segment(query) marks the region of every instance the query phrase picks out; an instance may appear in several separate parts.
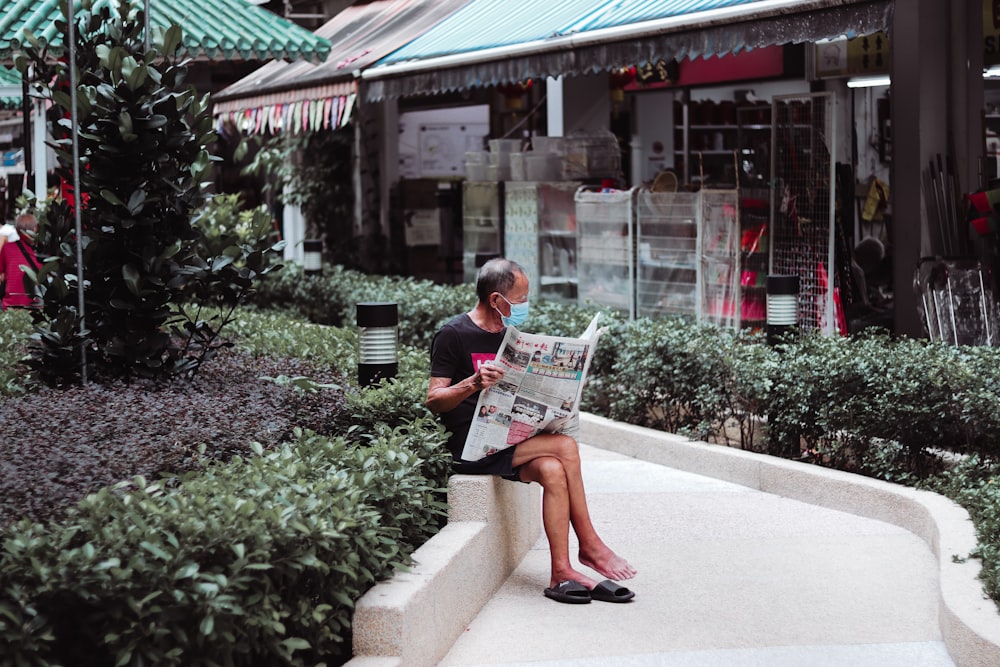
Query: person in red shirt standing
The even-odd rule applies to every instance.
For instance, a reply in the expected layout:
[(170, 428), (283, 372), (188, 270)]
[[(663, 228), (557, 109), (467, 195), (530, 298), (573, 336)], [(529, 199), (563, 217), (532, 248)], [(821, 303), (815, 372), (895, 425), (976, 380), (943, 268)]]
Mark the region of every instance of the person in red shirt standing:
[(37, 305), (37, 296), (28, 293), (25, 284), (24, 266), (37, 270), (39, 266), (33, 247), (33, 242), (37, 224), (36, 218), (30, 214), (21, 214), (15, 222), (17, 234), (16, 240), (9, 240), (0, 247), (0, 282), (5, 286), (0, 305), (4, 309), (33, 307)]

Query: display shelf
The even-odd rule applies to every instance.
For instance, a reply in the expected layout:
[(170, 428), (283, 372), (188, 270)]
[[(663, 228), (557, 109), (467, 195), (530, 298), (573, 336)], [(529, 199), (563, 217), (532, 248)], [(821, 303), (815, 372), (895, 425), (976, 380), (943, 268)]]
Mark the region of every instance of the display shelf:
[(636, 208), (636, 228), (638, 253), (636, 294), (638, 316), (652, 317), (668, 315), (697, 315), (697, 248), (700, 194), (687, 192), (652, 192), (643, 190), (638, 193)]
[(770, 198), (770, 191), (767, 187), (745, 188), (742, 193), (740, 221), (741, 234), (740, 247), (741, 266), (740, 281), (740, 323), (743, 328), (758, 329), (763, 328), (766, 323), (766, 277), (769, 272), (770, 258), (769, 248)]
[(986, 179), (991, 180), (1000, 177), (1000, 114), (984, 114), (984, 144), (983, 148), (986, 159), (984, 165), (986, 172)]
[(737, 302), (740, 297), (739, 287), (740, 261), (739, 192), (735, 189), (703, 189), (700, 193), (700, 218), (698, 256), (699, 262), (698, 282), (699, 300), (699, 320), (736, 329), (740, 324)]
[(578, 189), (574, 195), (578, 238), (578, 299), (581, 305), (594, 304), (620, 310), (631, 318), (635, 318), (634, 235), (634, 203), (637, 190), (606, 192), (586, 185)]
[(487, 259), (504, 255), (504, 183), (488, 181), (464, 181), (463, 186), (463, 198), (462, 202), (463, 218), (463, 277), (465, 282), (470, 283), (475, 282), (478, 269)]
[(521, 264), (531, 273), (529, 297), (572, 302), (577, 301), (577, 260), (578, 250), (574, 195), (580, 184), (575, 182), (507, 182), (505, 193), (505, 251), (508, 258)]
[(540, 276), (540, 282), (544, 285), (556, 285), (571, 284), (576, 285), (578, 282), (576, 278), (556, 276)]
[(737, 124), (738, 128), (737, 145), (740, 160), (739, 169), (740, 182), (743, 187), (750, 187), (760, 185), (768, 180), (770, 169), (770, 149), (772, 130), (770, 122), (771, 114), (771, 105), (756, 105), (737, 108)]

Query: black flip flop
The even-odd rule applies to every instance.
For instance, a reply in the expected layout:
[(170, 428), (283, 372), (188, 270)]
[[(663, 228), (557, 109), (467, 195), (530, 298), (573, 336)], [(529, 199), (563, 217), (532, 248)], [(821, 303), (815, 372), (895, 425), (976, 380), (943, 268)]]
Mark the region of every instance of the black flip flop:
[(585, 604), (591, 602), (591, 595), (590, 590), (578, 582), (570, 580), (559, 582), (556, 586), (544, 590), (545, 596), (558, 602), (570, 604)]
[(634, 598), (635, 593), (627, 588), (619, 585), (609, 580), (604, 580), (597, 585), (590, 592), (591, 599), (606, 602), (619, 603), (628, 602)]

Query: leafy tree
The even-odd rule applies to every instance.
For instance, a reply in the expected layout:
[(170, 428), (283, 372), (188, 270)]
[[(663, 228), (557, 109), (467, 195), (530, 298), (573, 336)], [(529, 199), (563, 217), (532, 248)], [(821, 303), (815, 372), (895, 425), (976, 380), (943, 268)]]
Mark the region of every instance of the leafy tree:
[(243, 175), (263, 177), (269, 181), (263, 194), (272, 196), (283, 204), (300, 207), (307, 226), (307, 237), (325, 239), (325, 257), (328, 262), (352, 268), (361, 268), (364, 264), (361, 242), (354, 229), (354, 207), (352, 146), (353, 134), (349, 129), (296, 133), (283, 133), (265, 140), (253, 154), (251, 161), (242, 171)]
[[(230, 315), (208, 322), (198, 319), (198, 309), (184, 306), (192, 300), (232, 306), (248, 297), (255, 278), (273, 268), (267, 260), (280, 244), (258, 251), (256, 243), (232, 241), (213, 256), (206, 251), (219, 243), (206, 244), (191, 218), (205, 198), (202, 180), (211, 160), (207, 147), (214, 136), (207, 101), (183, 84), (188, 62), (178, 57), (182, 33), (177, 24), (155, 35), (150, 50), (145, 45), (142, 15), (127, 3), (96, 9), (86, 0), (78, 16), (76, 57), (80, 198), (75, 197), (71, 186), (74, 174), (69, 63), (64, 59), (54, 62), (34, 38), (16, 60), (19, 69), (34, 73), (34, 94), (52, 100), (49, 121), (59, 162), (57, 174), (64, 185), (54, 201), (47, 202), (37, 247), (45, 262), (35, 278), (44, 301), (36, 317), (32, 365), (41, 377), (52, 383), (72, 381), (82, 374), (80, 348), (86, 348), (88, 368), (110, 376), (151, 377), (193, 373), (219, 344), (218, 334)], [(83, 268), (77, 265), (74, 205), (81, 200)], [(84, 312), (79, 311), (77, 291), (81, 275), (84, 282)], [(270, 230), (265, 226), (256, 242), (265, 242)], [(68, 44), (67, 21), (58, 24)]]

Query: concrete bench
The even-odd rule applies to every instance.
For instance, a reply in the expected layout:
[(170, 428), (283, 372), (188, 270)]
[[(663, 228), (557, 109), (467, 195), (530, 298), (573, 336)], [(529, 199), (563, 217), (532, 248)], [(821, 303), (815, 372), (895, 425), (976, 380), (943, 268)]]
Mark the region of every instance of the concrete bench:
[(417, 667), (436, 665), (490, 598), (517, 567), (541, 533), (540, 499), (541, 489), (538, 485), (514, 483), (491, 476), (452, 475), (448, 484), (449, 521), (442, 531), (414, 552), (414, 564), (409, 572), (400, 573), (372, 588), (358, 601), (353, 620), (353, 659), (347, 663), (352, 667)]

